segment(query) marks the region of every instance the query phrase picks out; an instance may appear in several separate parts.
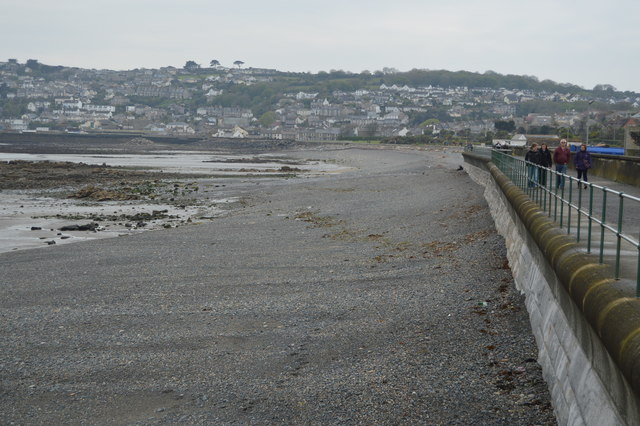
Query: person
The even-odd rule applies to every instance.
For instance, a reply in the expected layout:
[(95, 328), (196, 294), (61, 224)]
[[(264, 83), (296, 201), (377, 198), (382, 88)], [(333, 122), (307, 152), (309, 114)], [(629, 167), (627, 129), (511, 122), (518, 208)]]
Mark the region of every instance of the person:
[(547, 178), (547, 169), (551, 167), (552, 163), (552, 158), (551, 153), (546, 143), (542, 143), (540, 151), (540, 164), (542, 167), (539, 171), (539, 181), (542, 186), (546, 186)]
[(527, 164), (528, 172), (528, 187), (534, 187), (538, 180), (538, 170), (540, 163), (540, 154), (538, 150), (538, 145), (534, 142), (525, 156), (525, 160), (530, 164)]
[(570, 150), (567, 146), (567, 140), (563, 138), (560, 142), (560, 146), (555, 149), (553, 155), (553, 162), (555, 165), (555, 169), (557, 173), (556, 180), (556, 189), (560, 188), (561, 190), (564, 186), (565, 180), (564, 174), (565, 175), (567, 171), (567, 164), (569, 163), (571, 156)]
[(580, 151), (577, 152), (574, 158), (574, 163), (577, 171), (578, 183), (578, 188), (580, 188), (580, 180), (584, 180), (584, 189), (586, 189), (588, 180), (587, 171), (592, 165), (591, 155), (587, 150), (587, 145), (583, 143), (580, 147)]

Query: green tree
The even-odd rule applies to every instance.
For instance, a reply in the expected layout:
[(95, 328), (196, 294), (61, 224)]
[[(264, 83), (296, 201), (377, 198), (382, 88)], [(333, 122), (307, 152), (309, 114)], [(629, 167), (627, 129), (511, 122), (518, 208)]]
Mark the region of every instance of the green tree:
[(28, 101), (24, 99), (16, 98), (9, 100), (0, 105), (0, 117), (5, 118), (12, 118), (16, 119), (20, 117), (28, 112), (27, 107)]
[(190, 60), (186, 62), (184, 66), (184, 69), (190, 71), (194, 71), (200, 68), (200, 65), (195, 62), (196, 61)]
[(515, 129), (515, 122), (512, 120), (506, 121), (502, 120), (498, 120), (494, 122), (494, 126), (497, 131), (504, 131), (510, 133), (512, 133)]
[(219, 61), (214, 59), (210, 61), (210, 66), (213, 68), (220, 66), (220, 62)]
[(272, 127), (276, 120), (276, 115), (274, 111), (267, 111), (260, 116), (259, 121), (261, 125), (261, 126), (267, 128)]
[(367, 140), (371, 140), (376, 136), (378, 129), (378, 124), (374, 122), (364, 126), (360, 133), (361, 137)]
[(36, 69), (39, 68), (40, 65), (36, 59), (28, 59), (26, 62), (26, 66), (32, 69)]
[(439, 120), (435, 118), (430, 118), (420, 123), (419, 127), (424, 127), (436, 125), (440, 123), (440, 120)]
[(234, 65), (236, 65), (239, 69), (244, 63), (244, 62), (239, 60), (235, 60), (237, 61), (234, 61)]

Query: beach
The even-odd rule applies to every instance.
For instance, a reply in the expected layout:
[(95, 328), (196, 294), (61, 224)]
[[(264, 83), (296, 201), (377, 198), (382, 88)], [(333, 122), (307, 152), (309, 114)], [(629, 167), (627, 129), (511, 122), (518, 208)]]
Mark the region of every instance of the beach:
[(120, 237), (0, 253), (3, 283), (0, 288), (2, 385), (0, 407), (2, 423), (174, 424), (556, 424), (522, 297), (514, 287), (503, 239), (497, 234), (480, 187), (465, 173), (459, 147), (313, 145), (277, 150), (289, 159), (325, 162), (342, 170), (306, 175), (269, 177), (247, 176), (224, 181), (223, 197), (239, 200), (215, 218)]

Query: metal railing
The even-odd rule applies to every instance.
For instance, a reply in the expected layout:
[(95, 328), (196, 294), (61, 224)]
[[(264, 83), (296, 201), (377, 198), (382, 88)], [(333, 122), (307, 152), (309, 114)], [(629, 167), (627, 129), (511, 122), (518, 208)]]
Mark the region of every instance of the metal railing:
[(636, 297), (640, 297), (640, 198), (587, 182), (523, 160), (496, 150), (492, 150), (492, 161), (511, 181), (525, 192), (534, 202), (568, 234), (575, 236), (577, 242), (589, 253), (597, 252), (600, 263), (611, 265), (616, 281), (622, 278), (634, 280)]

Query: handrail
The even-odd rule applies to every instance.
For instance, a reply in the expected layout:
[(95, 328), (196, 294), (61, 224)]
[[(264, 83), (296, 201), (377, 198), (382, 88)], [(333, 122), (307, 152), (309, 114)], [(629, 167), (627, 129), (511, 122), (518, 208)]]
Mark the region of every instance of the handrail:
[[(630, 226), (638, 226), (638, 220), (631, 218), (631, 211), (637, 216), (640, 212), (640, 198), (581, 180), (535, 164), (497, 150), (492, 150), (491, 155), (492, 161), (513, 183), (524, 191), (551, 218), (570, 235), (575, 235), (576, 241), (582, 243), (586, 242), (586, 252), (591, 253), (595, 242), (599, 263), (612, 265), (615, 280), (623, 278), (635, 280), (636, 286), (636, 297), (640, 297), (640, 230), (635, 228), (634, 234), (626, 229)], [(634, 258), (637, 264), (631, 264)], [(586, 231), (586, 241), (583, 240)]]

